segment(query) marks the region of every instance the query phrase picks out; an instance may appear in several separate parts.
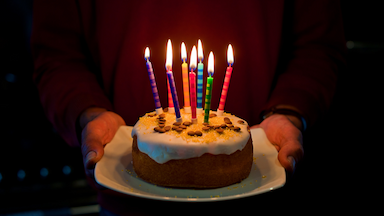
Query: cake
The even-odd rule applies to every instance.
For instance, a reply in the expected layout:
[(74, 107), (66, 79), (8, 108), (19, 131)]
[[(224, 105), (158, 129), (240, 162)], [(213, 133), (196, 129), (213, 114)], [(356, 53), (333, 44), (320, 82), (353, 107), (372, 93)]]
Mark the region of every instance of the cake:
[(216, 112), (212, 111), (210, 113), (209, 124), (204, 123), (204, 117), (201, 113), (197, 115), (197, 124), (191, 124), (191, 114), (186, 113), (181, 109), (182, 122), (176, 122), (175, 114), (165, 112), (159, 115), (154, 112), (148, 113), (141, 117), (135, 125), (132, 131), (133, 142), (132, 149), (133, 166), (137, 176), (146, 181), (159, 186), (187, 188), (215, 188), (227, 186), (241, 181), (249, 176), (253, 160), (253, 146), (247, 122), (229, 113), (225, 113), (221, 116), (217, 116)]

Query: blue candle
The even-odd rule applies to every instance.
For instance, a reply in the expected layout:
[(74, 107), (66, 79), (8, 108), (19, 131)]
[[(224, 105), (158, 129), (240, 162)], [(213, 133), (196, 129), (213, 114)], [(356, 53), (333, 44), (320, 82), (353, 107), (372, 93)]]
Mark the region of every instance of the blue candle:
[(176, 121), (178, 122), (182, 122), (182, 118), (181, 117), (179, 105), (177, 93), (174, 80), (172, 71), (168, 70), (167, 73), (168, 78), (170, 86), (172, 97), (173, 102), (175, 110), (176, 117)]
[(181, 122), (182, 120), (180, 112), (180, 109), (177, 94), (176, 88), (172, 71), (172, 61), (173, 57), (172, 52), (172, 47), (171, 40), (168, 40), (167, 47), (166, 65), (167, 75), (171, 92), (176, 116), (176, 120), (177, 122)]
[(203, 52), (201, 40), (199, 38), (198, 43), (198, 56), (199, 62), (197, 65), (197, 109), (198, 113), (202, 113), (202, 108), (203, 90), (203, 71), (204, 65), (202, 62), (203, 58)]
[(149, 60), (150, 52), (148, 46), (145, 50), (145, 60), (147, 61), (146, 64), (149, 77), (154, 99), (156, 109), (156, 113), (159, 114), (163, 113), (159, 97), (156, 83), (155, 79), (151, 62)]

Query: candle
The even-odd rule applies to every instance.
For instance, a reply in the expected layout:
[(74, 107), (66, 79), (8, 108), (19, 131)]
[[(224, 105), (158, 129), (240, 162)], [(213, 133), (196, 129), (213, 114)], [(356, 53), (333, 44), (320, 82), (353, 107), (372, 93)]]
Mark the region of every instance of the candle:
[(172, 46), (171, 41), (169, 38), (167, 45), (167, 50), (166, 65), (167, 75), (172, 96), (176, 117), (176, 121), (178, 122), (182, 122), (179, 105), (176, 88), (172, 71), (172, 57), (173, 59), (172, 50)]
[(193, 124), (197, 123), (196, 110), (196, 73), (192, 71), (196, 68), (197, 59), (196, 48), (196, 46), (193, 46), (191, 53), (190, 63), (190, 67), (191, 71), (189, 74), (190, 89), (190, 93), (191, 101), (190, 99), (191, 105), (191, 111), (192, 115), (191, 120)]
[(175, 113), (174, 106), (173, 102), (172, 95), (171, 91), (168, 77), (167, 76), (167, 81), (168, 97), (168, 112), (171, 113)]
[(183, 84), (184, 102), (184, 109), (186, 113), (191, 113), (191, 109), (189, 91), (188, 70), (188, 66), (186, 62), (187, 58), (187, 56), (186, 47), (184, 42), (182, 42), (181, 47), (181, 57), (183, 62), (182, 65), (182, 74)]
[(198, 41), (198, 54), (199, 62), (197, 66), (198, 70), (197, 77), (197, 110), (198, 114), (202, 113), (202, 107), (203, 89), (203, 70), (204, 66), (202, 62), (203, 58), (203, 52), (202, 43), (200, 39)]
[(155, 79), (151, 62), (149, 61), (150, 55), (149, 47), (146, 47), (145, 51), (145, 55), (144, 55), (146, 62), (147, 69), (149, 77), (153, 95), (154, 100), (156, 109), (155, 109), (157, 114), (159, 114), (163, 113), (163, 109), (162, 109), (159, 97), (156, 83)]
[(217, 111), (217, 113), (220, 117), (223, 114), (224, 110), (224, 108), (228, 91), (230, 81), (232, 72), (232, 65), (234, 61), (233, 51), (232, 46), (230, 43), (228, 46), (227, 54), (227, 58), (228, 66), (226, 70), (226, 73), (223, 86), (220, 100), (219, 107)]
[(209, 123), (209, 116), (211, 101), (212, 89), (213, 83), (213, 79), (212, 75), (214, 74), (214, 59), (213, 52), (211, 51), (208, 58), (208, 73), (209, 77), (207, 77), (206, 93), (205, 104), (205, 108), (204, 106), (205, 111), (204, 118), (204, 123)]

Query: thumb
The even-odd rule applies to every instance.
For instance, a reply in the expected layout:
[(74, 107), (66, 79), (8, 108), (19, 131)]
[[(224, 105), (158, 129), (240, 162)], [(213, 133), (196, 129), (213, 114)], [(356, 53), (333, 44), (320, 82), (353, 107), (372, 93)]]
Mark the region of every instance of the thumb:
[[(84, 151), (85, 153), (83, 157), (84, 163), (86, 169), (92, 169), (94, 168), (96, 163), (101, 159), (104, 153), (104, 150), (101, 144), (101, 142), (99, 146), (99, 144), (83, 145), (84, 146), (88, 146), (83, 148), (85, 149)], [(102, 148), (99, 148), (100, 147)]]
[(278, 158), (280, 163), (288, 172), (293, 173), (294, 173), (296, 167), (296, 163), (301, 160), (302, 157), (304, 153), (303, 149), (300, 143), (298, 141), (297, 143), (293, 143), (288, 145), (283, 145), (278, 154)]
[(101, 159), (104, 153), (104, 148), (102, 143), (100, 139), (93, 138), (91, 134), (87, 134), (89, 135), (83, 135), (82, 150), (83, 159), (85, 168), (88, 169), (92, 169), (94, 168), (96, 163)]

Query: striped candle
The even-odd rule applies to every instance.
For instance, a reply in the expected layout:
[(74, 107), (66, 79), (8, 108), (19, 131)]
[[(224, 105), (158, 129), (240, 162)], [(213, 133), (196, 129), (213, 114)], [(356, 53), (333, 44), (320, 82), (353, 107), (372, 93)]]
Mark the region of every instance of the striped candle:
[(145, 51), (145, 55), (144, 55), (146, 62), (147, 69), (149, 77), (153, 95), (154, 100), (156, 109), (156, 113), (159, 114), (163, 113), (163, 109), (162, 109), (159, 97), (156, 83), (155, 79), (151, 62), (149, 61), (150, 55), (149, 47), (146, 47)]
[(177, 93), (175, 84), (172, 71), (170, 70), (167, 71), (167, 76), (169, 81), (170, 87), (171, 92), (174, 105), (176, 117), (176, 121), (178, 122), (182, 122), (182, 118), (181, 117), (179, 105)]
[(166, 64), (167, 75), (169, 83), (170, 90), (172, 95), (172, 98), (174, 106), (176, 117), (176, 121), (178, 122), (182, 122), (181, 113), (180, 115), (180, 110), (177, 93), (174, 79), (172, 71), (172, 58), (173, 60), (172, 47), (171, 40), (169, 39), (167, 43), (167, 47)]
[(231, 77), (232, 71), (232, 65), (234, 61), (232, 45), (230, 44), (229, 44), (227, 52), (227, 58), (228, 66), (226, 70), (226, 73), (223, 86), (220, 100), (219, 107), (217, 111), (217, 113), (220, 117), (223, 113), (227, 95)]
[(206, 93), (205, 103), (204, 112), (205, 110), (204, 119), (204, 123), (209, 123), (209, 117), (211, 102), (212, 93), (213, 81), (214, 67), (214, 59), (213, 52), (210, 52), (208, 59), (208, 71), (209, 77), (207, 78)]
[(168, 111), (169, 113), (173, 113), (175, 112), (174, 109), (174, 105), (172, 97), (172, 95), (171, 91), (168, 77), (167, 78), (168, 97)]
[(198, 69), (197, 76), (197, 111), (198, 113), (202, 113), (203, 86), (203, 71), (204, 65), (202, 62), (203, 58), (203, 52), (201, 40), (199, 38), (198, 43), (198, 54), (199, 62), (197, 66), (197, 71)]

